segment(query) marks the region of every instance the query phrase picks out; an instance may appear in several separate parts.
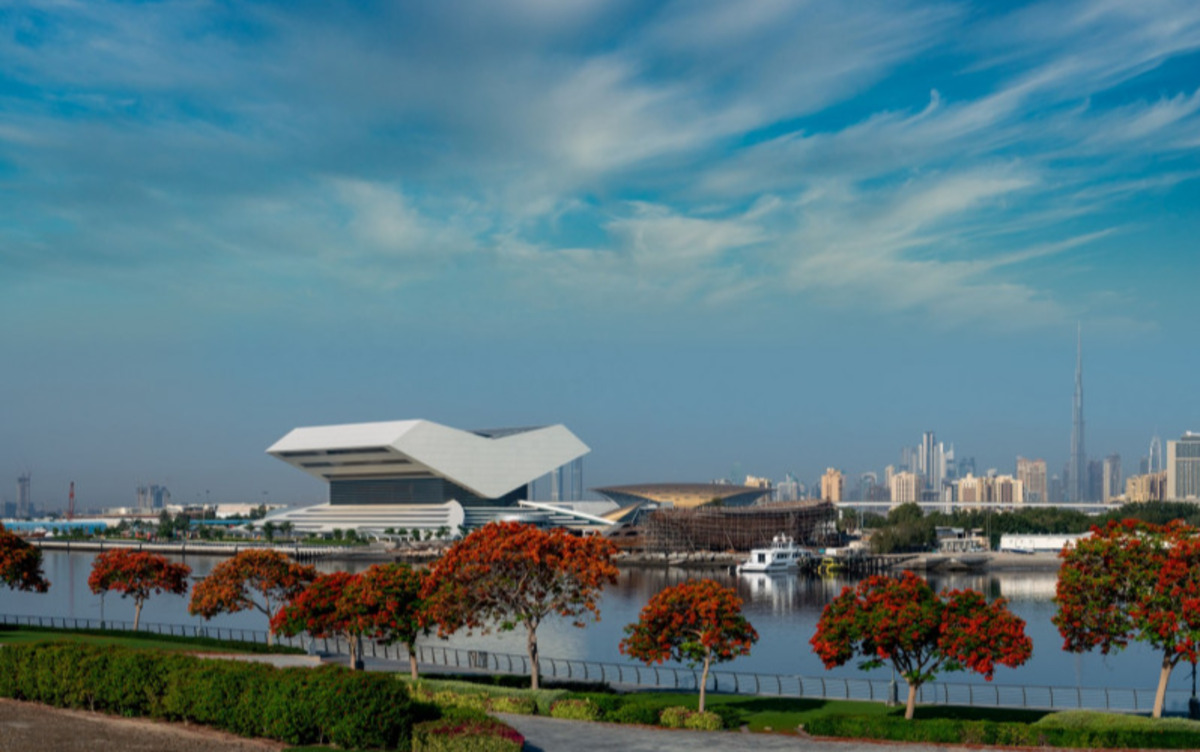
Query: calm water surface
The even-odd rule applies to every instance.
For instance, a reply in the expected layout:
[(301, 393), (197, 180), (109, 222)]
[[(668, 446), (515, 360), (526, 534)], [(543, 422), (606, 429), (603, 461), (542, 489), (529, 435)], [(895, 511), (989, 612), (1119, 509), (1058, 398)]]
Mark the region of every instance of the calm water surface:
[[(745, 602), (745, 614), (761, 635), (751, 654), (724, 666), (730, 670), (817, 676), (827, 673), (808, 645), (823, 607), (851, 581), (775, 575), (735, 576), (723, 571), (706, 571), (630, 569), (622, 571), (618, 585), (606, 590), (600, 604), (602, 620), (579, 630), (565, 621), (550, 621), (538, 631), (543, 656), (624, 662), (617, 649), (624, 625), (633, 621), (650, 597), (666, 586), (694, 577), (705, 576), (735, 587)], [(1106, 657), (1096, 654), (1075, 655), (1063, 652), (1059, 635), (1051, 622), (1056, 575), (1052, 572), (1005, 573), (933, 576), (929, 579), (936, 589), (969, 587), (1010, 599), (1012, 610), (1024, 619), (1035, 647), (1032, 659), (1019, 669), (999, 668), (996, 683), (1067, 686), (1153, 687), (1157, 679), (1157, 659), (1151, 651), (1136, 643), (1123, 653)], [(45, 551), (44, 570), (53, 587), (45, 595), (0, 590), (0, 613), (100, 619), (102, 614), (109, 619), (132, 620), (133, 603), (111, 594), (103, 599), (91, 593), (86, 583), (94, 554)], [(143, 610), (142, 621), (178, 624), (204, 624), (203, 620), (187, 614), (187, 597), (164, 595), (150, 598)], [(500, 635), (455, 635), (446, 644), (523, 654), (523, 632)], [(265, 630), (266, 618), (254, 611), (214, 618), (212, 625)], [(220, 560), (213, 557), (187, 557), (194, 576), (206, 576)], [(1191, 688), (1191, 677), (1187, 665), (1176, 671), (1170, 686), (1181, 689)], [(866, 676), (850, 665), (828, 672), (830, 676)], [(945, 674), (951, 681), (984, 681), (972, 673)], [(319, 567), (326, 571), (354, 567), (328, 562)], [(890, 669), (877, 669), (872, 675), (890, 676)]]

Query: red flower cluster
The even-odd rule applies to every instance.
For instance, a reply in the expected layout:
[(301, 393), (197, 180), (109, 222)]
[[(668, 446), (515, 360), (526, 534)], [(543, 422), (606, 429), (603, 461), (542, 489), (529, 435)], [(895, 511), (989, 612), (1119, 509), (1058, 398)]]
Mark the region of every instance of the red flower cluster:
[(0, 584), (13, 589), (25, 591), (46, 592), (50, 583), (44, 578), (41, 567), (42, 558), (40, 551), (12, 532), (7, 530), (0, 523)]
[(189, 565), (169, 563), (165, 556), (127, 549), (115, 549), (100, 553), (94, 560), (88, 583), (91, 592), (99, 594), (109, 591), (119, 592), (124, 597), (132, 597), (135, 602), (134, 630), (138, 629), (141, 610), (145, 600), (152, 594), (167, 593), (182, 595), (188, 591), (188, 578), (191, 572)]
[(967, 669), (991, 679), (997, 664), (1016, 668), (1032, 655), (1032, 643), (1024, 631), (1025, 622), (1011, 613), (1002, 598), (989, 604), (981, 593), (970, 590), (935, 593), (924, 580), (906, 571), (900, 579), (878, 576), (867, 579), (854, 588), (847, 587), (824, 610), (811, 644), (828, 669), (843, 665), (858, 654), (867, 659), (859, 666), (872, 669), (889, 660), (910, 685), (906, 717), (912, 718), (916, 689), (941, 671)]
[(626, 636), (619, 645), (620, 652), (649, 664), (672, 659), (693, 665), (702, 664), (699, 710), (704, 711), (707, 678), (711, 663), (728, 661), (738, 656), (749, 654), (752, 644), (758, 640), (758, 634), (741, 613), (742, 601), (733, 590), (711, 580), (686, 581), (657, 593), (642, 610), (638, 622), (625, 627)]
[(1129, 519), (1093, 529), (1093, 536), (1079, 540), (1073, 548), (1064, 551), (1055, 600), (1059, 610), (1052, 619), (1064, 639), (1064, 650), (1082, 652), (1098, 648), (1103, 654), (1123, 649), (1131, 640), (1149, 643), (1163, 655), (1154, 715), (1160, 715), (1171, 669), (1180, 661), (1196, 662), (1200, 657), (1200, 530), (1177, 521), (1162, 526)]

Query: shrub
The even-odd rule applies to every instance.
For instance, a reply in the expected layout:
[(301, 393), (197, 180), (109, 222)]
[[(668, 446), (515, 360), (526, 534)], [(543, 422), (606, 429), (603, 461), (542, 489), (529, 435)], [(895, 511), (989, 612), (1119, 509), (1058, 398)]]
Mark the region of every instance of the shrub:
[(405, 686), (386, 675), (351, 672), (339, 667), (279, 669), (267, 665), (205, 659), (157, 652), (61, 643), (51, 644), (10, 645), (0, 651), (0, 696), (124, 715), (183, 720), (221, 728), (241, 735), (270, 737), (292, 744), (333, 743), (346, 748), (407, 748), (412, 723), (411, 706)]
[(412, 752), (520, 752), (524, 744), (524, 737), (507, 725), (482, 713), (459, 709), (442, 719), (420, 723), (414, 726)]
[(598, 706), (589, 699), (582, 698), (558, 700), (552, 704), (550, 712), (551, 717), (572, 720), (595, 721), (600, 719), (601, 712)]
[(652, 706), (634, 702), (623, 705), (612, 713), (606, 714), (605, 719), (618, 723), (654, 725), (658, 722), (658, 710)]
[(666, 708), (662, 710), (659, 716), (659, 724), (668, 728), (684, 728), (687, 718), (692, 711), (685, 707), (676, 706)]
[(700, 711), (690, 712), (684, 721), (684, 727), (690, 729), (696, 730), (713, 731), (722, 730), (724, 725), (721, 716), (716, 713), (709, 711), (700, 712)]
[(492, 712), (511, 713), (525, 715), (534, 715), (537, 711), (537, 705), (533, 698), (514, 696), (497, 696), (487, 698), (487, 709)]

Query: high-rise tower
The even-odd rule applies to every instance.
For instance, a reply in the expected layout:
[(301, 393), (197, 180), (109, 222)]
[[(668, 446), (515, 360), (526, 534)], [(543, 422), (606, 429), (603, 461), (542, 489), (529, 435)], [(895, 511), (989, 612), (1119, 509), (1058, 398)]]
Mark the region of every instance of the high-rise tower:
[(1071, 440), (1071, 451), (1069, 467), (1069, 502), (1081, 503), (1086, 500), (1088, 485), (1088, 470), (1084, 439), (1081, 324), (1077, 331), (1077, 361), (1073, 407), (1073, 424)]

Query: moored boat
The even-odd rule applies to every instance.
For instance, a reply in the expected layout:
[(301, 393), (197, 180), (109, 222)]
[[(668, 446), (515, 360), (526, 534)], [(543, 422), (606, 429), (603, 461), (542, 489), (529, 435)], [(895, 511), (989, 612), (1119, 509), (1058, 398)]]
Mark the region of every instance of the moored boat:
[(772, 540), (770, 547), (752, 549), (748, 558), (736, 568), (738, 573), (764, 572), (785, 572), (797, 570), (802, 562), (812, 557), (812, 553), (796, 544), (791, 537), (781, 533), (776, 535)]

